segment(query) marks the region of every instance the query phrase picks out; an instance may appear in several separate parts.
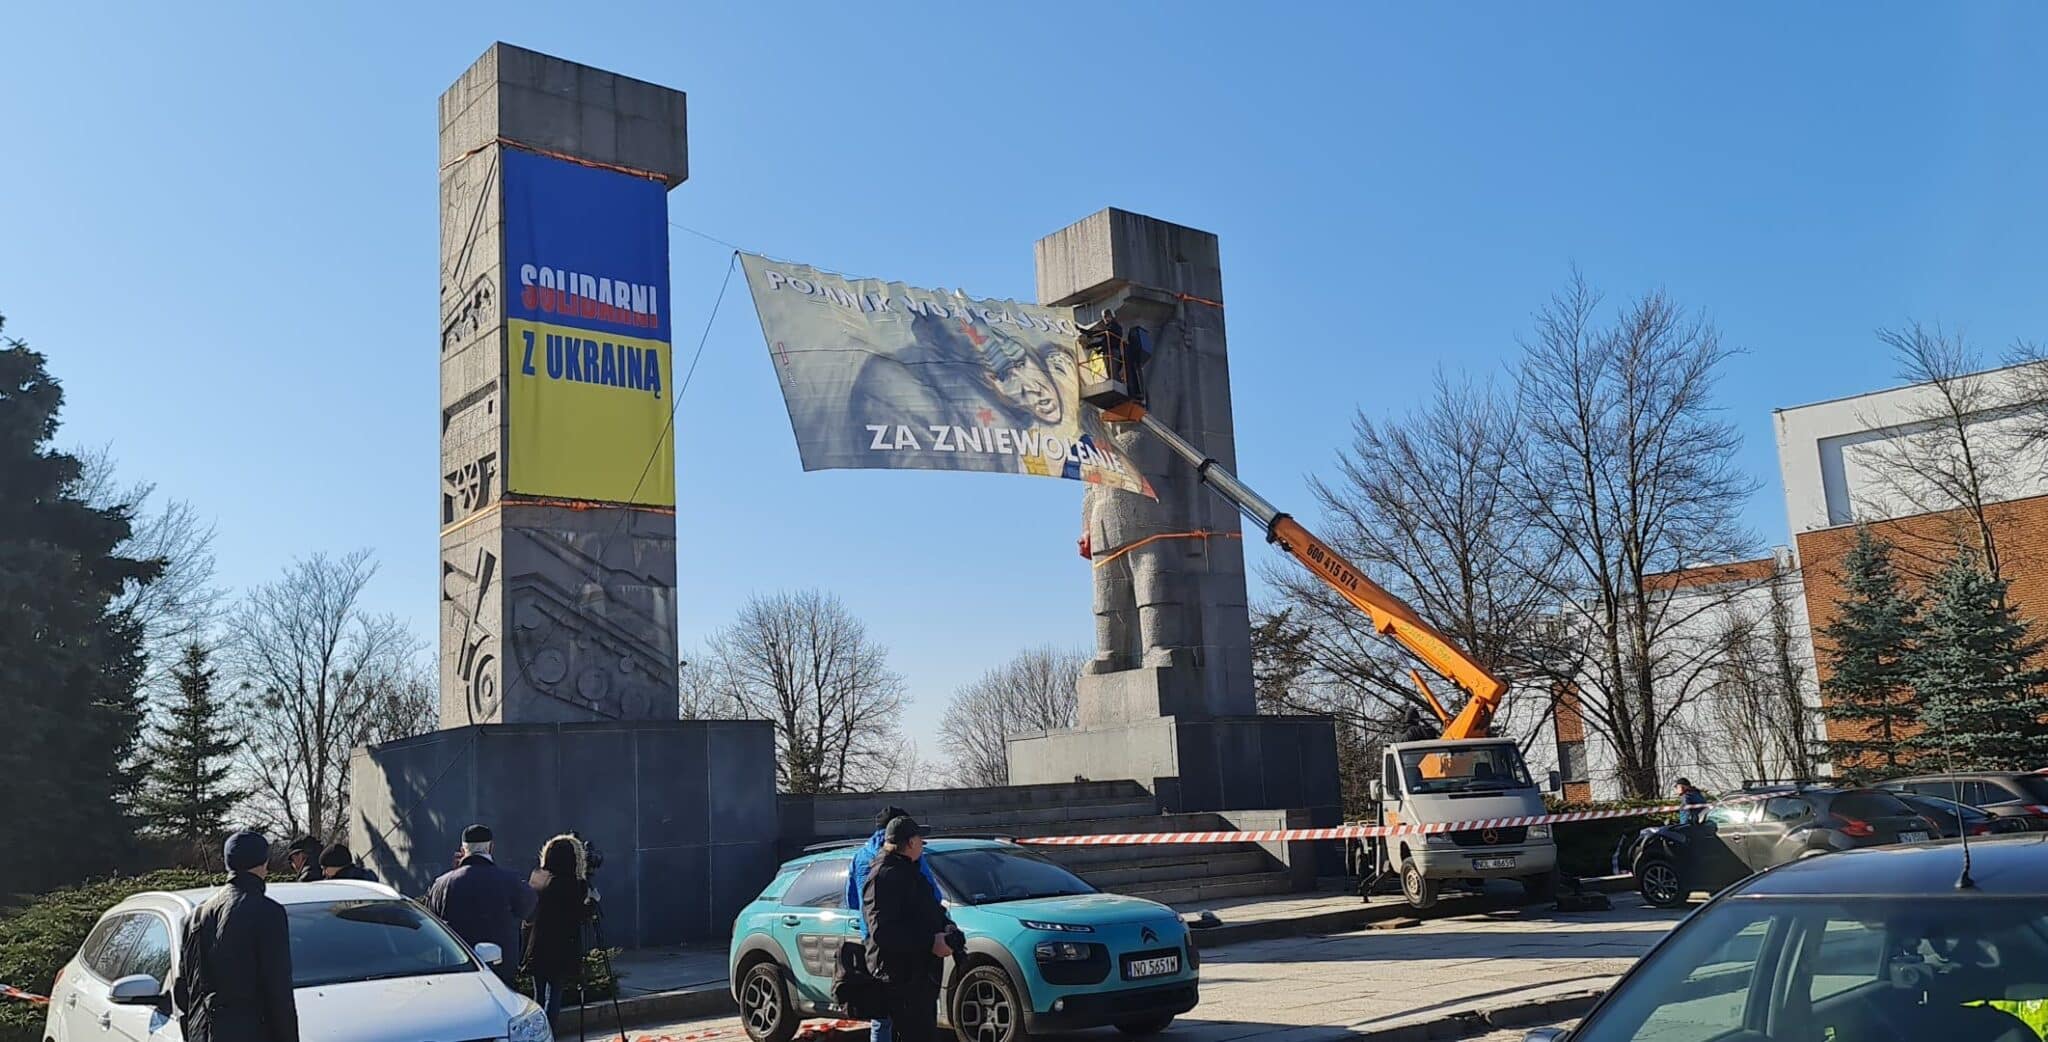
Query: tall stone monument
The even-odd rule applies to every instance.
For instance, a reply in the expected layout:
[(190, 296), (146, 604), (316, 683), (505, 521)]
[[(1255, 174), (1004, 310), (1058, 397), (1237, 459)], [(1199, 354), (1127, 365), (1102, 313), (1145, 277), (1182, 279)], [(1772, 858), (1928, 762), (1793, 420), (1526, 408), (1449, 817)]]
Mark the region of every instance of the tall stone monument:
[[(1090, 549), (1097, 647), (1079, 687), (1079, 729), (1013, 739), (1009, 746), (1010, 778), (1017, 784), (1132, 778), (1154, 786), (1163, 802), (1178, 811), (1307, 808), (1332, 816), (1339, 802), (1333, 724), (1322, 718), (1257, 716), (1242, 533), (1234, 506), (1201, 484), (1196, 472), (1135, 424), (1108, 427), (1118, 447), (1153, 480), (1158, 500), (1095, 485), (1084, 492), (1083, 523)], [(1037, 242), (1037, 293), (1041, 304), (1075, 307), (1084, 321), (1111, 310), (1124, 327), (1145, 329), (1153, 349), (1143, 374), (1152, 413), (1230, 470), (1236, 466), (1219, 244), (1213, 234), (1110, 208)]]
[(386, 879), (415, 894), (444, 869), (465, 825), (480, 820), (496, 832), (500, 862), (522, 869), (552, 834), (577, 829), (607, 855), (597, 883), (606, 903), (609, 943), (657, 944), (718, 935), (777, 863), (773, 733), (767, 723), (678, 721), (675, 487), (670, 415), (673, 389), (665, 193), (688, 176), (684, 93), (501, 43), (493, 46), (440, 98), (441, 390), (440, 598), (441, 732), (357, 750), (352, 765), (352, 840)]

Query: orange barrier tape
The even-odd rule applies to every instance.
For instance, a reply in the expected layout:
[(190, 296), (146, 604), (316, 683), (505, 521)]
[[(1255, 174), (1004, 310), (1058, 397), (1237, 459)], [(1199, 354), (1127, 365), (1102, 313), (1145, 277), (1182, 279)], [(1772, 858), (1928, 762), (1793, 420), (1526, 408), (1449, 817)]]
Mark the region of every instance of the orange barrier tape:
[[(723, 1027), (710, 1030), (682, 1035), (643, 1035), (634, 1037), (633, 1042), (704, 1042), (731, 1037), (744, 1037), (744, 1031), (737, 1027)], [(839, 1031), (869, 1029), (870, 1021), (828, 1020), (824, 1021), (812, 1021), (801, 1025), (795, 1037), (799, 1039), (809, 1039)]]
[(5, 984), (0, 984), (0, 999), (28, 1002), (33, 1005), (48, 1005), (50, 1001), (48, 997), (34, 994)]

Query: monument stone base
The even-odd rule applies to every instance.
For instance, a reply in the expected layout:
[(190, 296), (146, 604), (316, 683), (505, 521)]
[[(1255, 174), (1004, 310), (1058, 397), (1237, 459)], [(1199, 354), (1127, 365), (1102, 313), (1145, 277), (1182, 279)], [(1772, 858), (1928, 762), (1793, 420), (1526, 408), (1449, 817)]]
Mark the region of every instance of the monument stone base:
[(522, 874), (536, 865), (544, 841), (572, 829), (597, 846), (605, 860), (592, 881), (602, 897), (604, 941), (613, 946), (640, 947), (725, 937), (736, 913), (772, 877), (779, 861), (773, 725), (759, 721), (619, 721), (615, 722), (467, 726), (354, 750), (349, 845), (380, 878), (410, 895), (421, 895), (456, 859), (462, 829), (478, 821), (493, 829), (498, 863)]
[(1199, 718), (1169, 717), (1012, 737), (1008, 742), (1009, 781), (1013, 786), (1132, 779), (1151, 788), (1166, 813), (1305, 808), (1322, 824), (1337, 824), (1342, 814), (1334, 723), (1330, 718), (1297, 716)]

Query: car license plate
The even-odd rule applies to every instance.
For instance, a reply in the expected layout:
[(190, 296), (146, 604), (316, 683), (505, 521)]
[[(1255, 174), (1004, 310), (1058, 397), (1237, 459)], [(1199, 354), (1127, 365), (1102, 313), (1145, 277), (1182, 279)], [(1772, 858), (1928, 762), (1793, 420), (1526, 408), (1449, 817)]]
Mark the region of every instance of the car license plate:
[(1515, 857), (1489, 857), (1485, 858), (1475, 858), (1472, 863), (1476, 869), (1509, 869), (1514, 868), (1517, 862)]
[(1929, 833), (1922, 831), (1906, 831), (1899, 834), (1900, 842), (1909, 844), (1927, 842), (1930, 838)]
[(1127, 963), (1125, 969), (1125, 979), (1137, 979), (1177, 974), (1180, 969), (1180, 957), (1176, 955), (1132, 960)]

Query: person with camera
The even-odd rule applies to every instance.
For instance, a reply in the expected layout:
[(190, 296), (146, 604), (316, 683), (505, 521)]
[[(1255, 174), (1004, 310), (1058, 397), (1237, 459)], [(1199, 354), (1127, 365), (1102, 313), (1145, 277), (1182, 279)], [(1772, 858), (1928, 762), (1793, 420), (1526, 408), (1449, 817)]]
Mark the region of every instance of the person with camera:
[(538, 895), (533, 916), (527, 927), (522, 971), (534, 981), (535, 997), (551, 1019), (559, 1012), (568, 986), (581, 980), (585, 954), (582, 938), (583, 925), (589, 917), (588, 854), (584, 843), (572, 833), (552, 837), (542, 848), (539, 867), (529, 876), (529, 884)]
[(953, 953), (952, 926), (943, 907), (920, 868), (925, 842), (922, 828), (909, 816), (899, 816), (887, 824), (881, 858), (875, 862), (864, 884), (862, 903), (868, 971), (883, 986), (885, 1007), (895, 1042), (934, 1042), (937, 1035), (937, 1005), (944, 959)]

